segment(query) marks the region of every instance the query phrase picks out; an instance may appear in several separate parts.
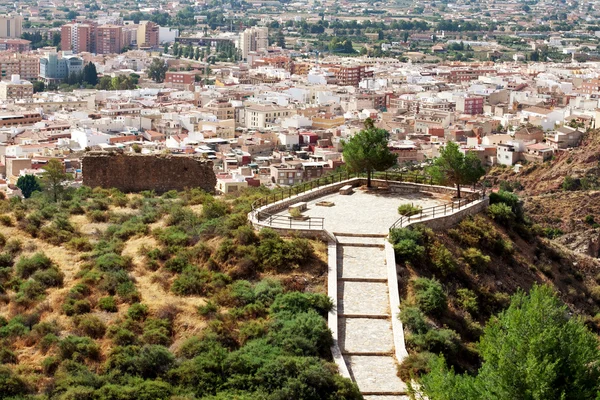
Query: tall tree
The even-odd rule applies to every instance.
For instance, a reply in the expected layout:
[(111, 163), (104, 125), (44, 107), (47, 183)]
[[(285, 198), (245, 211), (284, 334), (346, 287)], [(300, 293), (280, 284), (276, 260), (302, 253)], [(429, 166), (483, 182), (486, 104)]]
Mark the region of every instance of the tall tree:
[(20, 189), (22, 193), (25, 198), (29, 198), (33, 192), (42, 190), (40, 183), (38, 178), (31, 174), (27, 174), (19, 177), (17, 181), (16, 186)]
[(600, 398), (600, 352), (597, 338), (584, 324), (580, 318), (571, 316), (569, 311), (548, 286), (534, 286), (528, 295), (518, 291), (512, 298), (510, 307), (488, 323), (480, 342), (479, 350), (484, 360), (476, 376), (455, 374), (453, 370), (448, 370), (442, 357), (436, 359), (431, 365), (431, 372), (422, 378), (422, 388), (430, 400), (448, 400), (461, 399), (465, 400), (486, 399), (511, 400), (559, 399), (567, 400)]
[(155, 81), (155, 82), (160, 83), (164, 81), (166, 72), (167, 72), (168, 68), (166, 64), (162, 59), (158, 58), (154, 58), (151, 63), (147, 71), (148, 77)]
[(478, 157), (474, 152), (468, 151), (466, 155), (461, 152), (458, 145), (454, 142), (448, 142), (445, 146), (440, 149), (440, 156), (435, 159), (433, 166), (429, 169), (429, 173), (433, 176), (435, 180), (443, 184), (449, 184), (456, 185), (457, 191), (457, 198), (461, 197), (460, 185), (467, 185), (476, 183), (485, 172)]
[(369, 117), (365, 122), (365, 128), (348, 140), (342, 142), (343, 148), (343, 154), (348, 170), (352, 172), (367, 172), (367, 187), (371, 187), (371, 176), (373, 171), (384, 170), (389, 168), (397, 162), (397, 156), (389, 150), (388, 144), (389, 134), (386, 130), (376, 128), (372, 120)]
[(47, 190), (50, 192), (55, 202), (58, 200), (64, 189), (64, 184), (70, 179), (70, 175), (65, 172), (64, 167), (62, 162), (56, 159), (52, 159), (42, 168), (46, 171), (42, 176), (42, 182)]
[(84, 66), (83, 73), (83, 81), (88, 84), (90, 85), (94, 85), (94, 86), (98, 84), (98, 76), (96, 67), (94, 63), (90, 61), (87, 65)]

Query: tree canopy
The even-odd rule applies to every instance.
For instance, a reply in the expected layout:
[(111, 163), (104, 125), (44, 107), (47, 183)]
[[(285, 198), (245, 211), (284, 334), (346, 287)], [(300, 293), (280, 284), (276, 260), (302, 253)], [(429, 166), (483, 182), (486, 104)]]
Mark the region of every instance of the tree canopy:
[(429, 173), (433, 176), (435, 180), (443, 184), (449, 184), (456, 185), (457, 189), (457, 197), (461, 198), (460, 185), (467, 185), (476, 183), (485, 172), (477, 155), (473, 152), (468, 151), (466, 155), (461, 152), (458, 145), (454, 142), (448, 142), (445, 146), (440, 149), (440, 156), (434, 160), (434, 165), (429, 169)]
[[(165, 62), (159, 58), (154, 58), (148, 68), (148, 77), (155, 81), (155, 82), (160, 83), (164, 81), (166, 72), (167, 72), (168, 68)], [(175, 45), (173, 48), (175, 49)]]
[(54, 201), (58, 201), (59, 198), (64, 189), (63, 185), (65, 181), (69, 180), (69, 175), (64, 171), (64, 167), (61, 161), (55, 159), (51, 159), (43, 168), (45, 172), (42, 177), (42, 180), (46, 189), (50, 191), (54, 200)]
[(496, 399), (500, 400), (519, 399), (525, 400), (542, 399), (597, 399), (600, 394), (600, 352), (597, 338), (584, 324), (581, 319), (569, 316), (569, 311), (548, 286), (534, 286), (528, 295), (520, 291), (513, 296), (510, 307), (488, 323), (481, 339), (479, 347), (483, 363), (476, 376), (455, 374), (453, 370), (448, 370), (442, 357), (432, 361), (431, 372), (422, 378), (424, 393), (432, 400), (469, 399)]
[(393, 166), (397, 160), (397, 156), (389, 150), (388, 144), (389, 134), (386, 130), (377, 128), (369, 117), (365, 122), (365, 128), (348, 140), (342, 142), (344, 160), (349, 171), (354, 172), (367, 172), (367, 186), (371, 187), (371, 177), (372, 171), (384, 170)]
[(28, 174), (20, 177), (17, 181), (16, 186), (20, 189), (22, 193), (25, 198), (29, 198), (33, 192), (42, 190), (41, 186), (38, 179), (34, 175)]

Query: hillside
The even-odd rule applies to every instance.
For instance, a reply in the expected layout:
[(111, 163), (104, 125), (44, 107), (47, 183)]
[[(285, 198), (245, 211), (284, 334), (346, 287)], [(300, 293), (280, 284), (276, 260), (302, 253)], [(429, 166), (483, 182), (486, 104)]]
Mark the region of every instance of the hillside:
[(515, 191), (524, 202), (524, 208), (529, 218), (545, 232), (547, 237), (551, 238), (577, 252), (597, 257), (600, 250), (600, 235), (596, 221), (600, 221), (600, 130), (591, 130), (583, 137), (580, 147), (557, 153), (552, 161), (544, 163), (526, 163), (518, 173), (509, 168), (494, 167), (485, 178), (493, 187)]
[(444, 354), (448, 363), (458, 371), (476, 372), (481, 362), (476, 345), (488, 320), (508, 305), (510, 297), (520, 289), (527, 291), (535, 284), (548, 284), (568, 306), (572, 313), (583, 317), (587, 326), (598, 335), (600, 331), (600, 260), (591, 257), (574, 253), (564, 247), (536, 234), (535, 230), (513, 214), (510, 218), (501, 217), (499, 213), (492, 213), (493, 217), (481, 215), (466, 219), (452, 229), (436, 232), (418, 226), (398, 231), (393, 234), (400, 274), (401, 314), (410, 355), (398, 371), (402, 378), (407, 379), (428, 370), (427, 361), (431, 354)]
[(28, 200), (0, 200), (0, 363), (0, 397), (31, 396), (42, 399), (157, 399), (216, 399), (295, 398), (352, 399), (361, 397), (355, 385), (339, 376), (330, 359), (331, 336), (324, 318), (331, 305), (325, 294), (326, 266), (326, 247), (323, 243), (296, 238), (283, 239), (269, 229), (256, 234), (247, 224), (246, 216), (252, 200), (263, 194), (253, 190), (236, 197), (217, 199), (199, 190), (169, 192), (159, 197), (150, 192), (129, 196), (114, 190), (82, 188), (66, 193), (57, 204), (41, 193)]

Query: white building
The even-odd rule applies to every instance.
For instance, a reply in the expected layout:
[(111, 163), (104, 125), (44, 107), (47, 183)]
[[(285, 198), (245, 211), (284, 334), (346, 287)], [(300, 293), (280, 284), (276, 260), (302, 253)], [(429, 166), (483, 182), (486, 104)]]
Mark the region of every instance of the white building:
[(95, 130), (85, 128), (83, 129), (73, 129), (71, 132), (71, 140), (77, 143), (81, 149), (85, 149), (87, 147), (91, 147), (96, 146), (102, 144), (109, 144), (111, 136)]
[(264, 27), (253, 27), (247, 29), (240, 34), (240, 38), (239, 45), (242, 55), (242, 59), (247, 59), (250, 52), (257, 51), (263, 51), (267, 49), (268, 45), (268, 28)]

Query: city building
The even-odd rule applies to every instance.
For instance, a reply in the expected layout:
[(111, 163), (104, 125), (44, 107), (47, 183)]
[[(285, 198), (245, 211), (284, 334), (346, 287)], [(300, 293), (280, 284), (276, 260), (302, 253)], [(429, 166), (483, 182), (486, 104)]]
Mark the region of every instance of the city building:
[(465, 114), (473, 115), (482, 114), (483, 112), (484, 98), (479, 96), (468, 96), (464, 97), (458, 97), (456, 105), (456, 111)]
[(250, 52), (257, 51), (263, 51), (267, 49), (268, 45), (268, 28), (264, 27), (254, 27), (244, 30), (240, 35), (240, 40), (239, 45), (242, 55), (242, 59), (247, 59)]
[(26, 80), (22, 80), (19, 75), (12, 75), (10, 81), (0, 81), (0, 99), (5, 101), (10, 100), (16, 100), (31, 99), (33, 95), (33, 87), (32, 83)]
[(58, 53), (54, 52), (52, 53), (48, 53), (39, 60), (39, 77), (46, 82), (49, 83), (53, 82), (58, 83), (65, 79), (72, 74), (77, 73), (77, 74), (82, 73), (84, 65), (83, 59), (68, 52), (62, 52), (62, 57), (59, 57)]
[(164, 82), (166, 83), (168, 87), (190, 90), (194, 84), (196, 75), (200, 75), (202, 73), (199, 71), (169, 71), (165, 73), (165, 78)]
[(38, 78), (40, 65), (39, 56), (35, 55), (14, 53), (6, 53), (4, 54), (0, 54), (0, 64), (1, 78), (5, 79), (13, 75), (18, 75), (22, 78), (27, 80), (36, 79)]
[(22, 34), (23, 17), (19, 15), (2, 15), (0, 18), (0, 38), (20, 38)]
[(0, 51), (4, 51), (9, 50), (7, 51), (22, 52), (27, 52), (31, 50), (31, 43), (29, 40), (21, 39), (0, 39)]
[(122, 28), (121, 26), (113, 25), (104, 25), (96, 27), (96, 54), (116, 54), (120, 53), (123, 47)]
[(36, 111), (24, 111), (26, 112), (12, 113), (0, 113), (0, 127), (4, 127), (28, 125), (32, 125), (42, 120), (42, 116), (40, 112)]
[(61, 29), (61, 49), (64, 51), (73, 51), (74, 53), (89, 52), (94, 52), (95, 50), (94, 42), (95, 30), (95, 26), (88, 23), (70, 23), (62, 26)]
[(151, 21), (140, 21), (137, 30), (137, 44), (138, 48), (149, 47), (154, 47), (158, 46), (159, 42), (159, 26)]
[(175, 40), (179, 35), (179, 30), (174, 28), (166, 27), (160, 27), (159, 25), (159, 43), (167, 43), (174, 42)]

